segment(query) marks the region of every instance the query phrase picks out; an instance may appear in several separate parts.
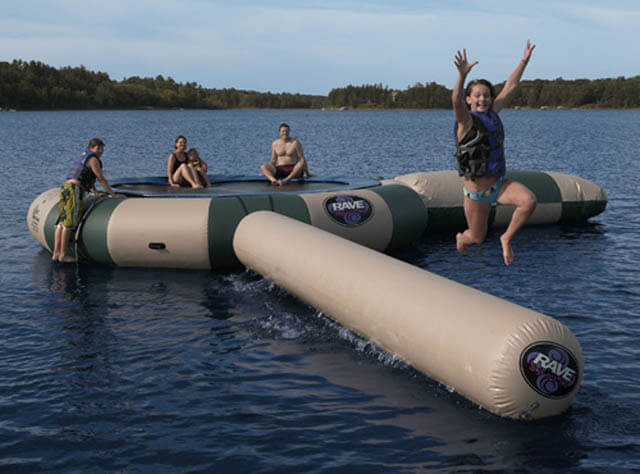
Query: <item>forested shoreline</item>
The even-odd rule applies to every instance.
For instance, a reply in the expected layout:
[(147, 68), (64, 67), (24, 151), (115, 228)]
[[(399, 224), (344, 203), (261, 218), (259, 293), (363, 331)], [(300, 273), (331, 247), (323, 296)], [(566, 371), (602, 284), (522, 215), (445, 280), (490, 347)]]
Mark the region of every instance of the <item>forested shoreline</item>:
[[(433, 82), (425, 84), (419, 82), (402, 90), (391, 89), (381, 84), (342, 87), (332, 89), (328, 96), (301, 94), (261, 92), (235, 89), (208, 89), (194, 82), (179, 83), (168, 77), (143, 78), (135, 76), (118, 81), (112, 80), (107, 73), (87, 70), (84, 66), (56, 68), (37, 61), (14, 60), (10, 62), (0, 62), (0, 110), (112, 109), (167, 108), (213, 109), (258, 108), (326, 108), (370, 109), (451, 109), (451, 89)], [(522, 80), (510, 107), (532, 108), (640, 108), (640, 76), (590, 80), (586, 79)], [(504, 84), (497, 84), (497, 93)]]
[[(585, 79), (567, 80), (560, 78), (553, 80), (522, 80), (509, 106), (515, 108), (640, 108), (640, 75), (630, 78), (618, 77), (620, 78), (589, 80)], [(451, 89), (432, 82), (428, 84), (417, 83), (404, 90), (394, 90), (379, 84), (359, 86), (350, 86), (332, 90), (327, 99), (329, 107), (399, 109), (451, 109)], [(505, 84), (495, 84), (495, 91), (497, 95)]]
[(194, 82), (179, 83), (170, 78), (159, 75), (154, 78), (129, 77), (119, 81), (112, 80), (106, 73), (87, 70), (84, 66), (55, 68), (37, 61), (14, 60), (13, 62), (0, 62), (0, 107), (7, 109), (34, 110), (83, 109), (188, 108), (219, 109), (240, 108), (320, 108), (325, 104), (326, 96), (262, 92), (231, 89), (207, 89)]

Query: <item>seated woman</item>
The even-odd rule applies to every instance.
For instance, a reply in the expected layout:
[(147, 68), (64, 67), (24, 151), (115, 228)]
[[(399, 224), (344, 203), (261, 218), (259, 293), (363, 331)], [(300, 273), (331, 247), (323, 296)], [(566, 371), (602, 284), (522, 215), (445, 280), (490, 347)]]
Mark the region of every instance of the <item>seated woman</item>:
[(196, 189), (202, 188), (195, 171), (188, 163), (188, 158), (185, 152), (187, 140), (184, 136), (180, 135), (175, 139), (175, 151), (170, 154), (167, 165), (167, 174), (169, 185), (173, 187), (186, 187), (190, 186)]
[(205, 161), (200, 157), (198, 152), (196, 148), (191, 148), (187, 153), (189, 166), (195, 171), (195, 174), (199, 181), (206, 187), (210, 187), (211, 183), (207, 174), (208, 167)]

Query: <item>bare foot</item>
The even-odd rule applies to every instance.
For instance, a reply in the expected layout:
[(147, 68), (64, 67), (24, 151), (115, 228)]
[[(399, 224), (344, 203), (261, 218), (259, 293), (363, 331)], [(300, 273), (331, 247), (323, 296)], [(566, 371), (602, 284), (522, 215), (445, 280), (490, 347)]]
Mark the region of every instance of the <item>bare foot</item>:
[(60, 262), (69, 263), (73, 263), (77, 262), (77, 259), (71, 256), (67, 255), (60, 257), (59, 260)]
[(58, 256), (57, 254), (53, 254), (51, 260), (53, 261), (57, 261), (59, 257)]
[(508, 240), (504, 235), (500, 237), (501, 245), (502, 245), (504, 261), (507, 266), (511, 265), (513, 262), (515, 257), (514, 253), (510, 244), (510, 240)]
[(463, 241), (463, 233), (457, 233), (456, 238), (456, 244), (457, 250), (461, 253), (466, 253), (468, 248), (468, 247)]

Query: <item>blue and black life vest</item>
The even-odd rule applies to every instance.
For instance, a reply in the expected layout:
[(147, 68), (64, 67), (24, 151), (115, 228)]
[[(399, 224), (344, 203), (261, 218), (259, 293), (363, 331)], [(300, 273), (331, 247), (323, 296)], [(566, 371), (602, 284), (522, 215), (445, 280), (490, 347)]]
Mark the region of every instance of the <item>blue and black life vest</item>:
[[(504, 140), (504, 130), (500, 117), (492, 109), (486, 114), (479, 112), (470, 112), (473, 120), (473, 126), (471, 131), (475, 131), (475, 134), (468, 133), (461, 142), (457, 145), (456, 156), (459, 175), (473, 179), (484, 176), (491, 177), (501, 177), (505, 175), (506, 169), (503, 144)], [(457, 122), (454, 127), (454, 136), (457, 142)]]
[(99, 162), (102, 168), (102, 162), (93, 151), (87, 150), (76, 160), (74, 162), (71, 170), (66, 179), (74, 179), (79, 181), (81, 189), (85, 192), (88, 192), (95, 186), (96, 176), (92, 170), (86, 165), (86, 161), (91, 157), (95, 157)]

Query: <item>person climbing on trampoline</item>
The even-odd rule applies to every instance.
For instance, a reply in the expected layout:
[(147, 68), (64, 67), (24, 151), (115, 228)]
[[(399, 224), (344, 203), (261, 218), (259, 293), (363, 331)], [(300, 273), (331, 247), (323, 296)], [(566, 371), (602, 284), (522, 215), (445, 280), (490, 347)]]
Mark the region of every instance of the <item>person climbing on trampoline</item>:
[(68, 254), (69, 243), (73, 232), (78, 226), (83, 216), (83, 200), (85, 194), (92, 193), (97, 197), (102, 197), (106, 194), (96, 190), (95, 181), (99, 181), (106, 193), (114, 198), (120, 198), (124, 196), (113, 191), (103, 174), (101, 158), (104, 152), (104, 142), (98, 138), (91, 138), (86, 151), (74, 161), (66, 180), (60, 189), (60, 198), (58, 210), (58, 216), (54, 233), (54, 248), (51, 260), (65, 263), (77, 261), (77, 256), (72, 256)]
[(504, 130), (498, 114), (510, 102), (535, 47), (527, 40), (523, 57), (507, 80), (499, 94), (495, 97), (494, 88), (489, 81), (482, 79), (470, 81), (465, 88), (464, 84), (467, 76), (478, 61), (470, 63), (467, 58), (466, 50), (457, 51), (454, 62), (459, 74), (452, 93), (452, 100), (455, 119), (454, 132), (457, 149), (456, 156), (459, 175), (464, 177), (464, 210), (468, 228), (456, 236), (456, 244), (458, 252), (465, 253), (469, 245), (482, 243), (485, 239), (488, 228), (488, 219), (492, 204), (496, 202), (503, 205), (514, 205), (515, 209), (507, 229), (500, 237), (505, 265), (511, 265), (515, 259), (511, 243), (514, 236), (530, 217), (536, 206), (536, 198), (532, 191), (522, 184), (505, 177)]
[(283, 122), (279, 127), (279, 132), (280, 138), (274, 141), (272, 145), (271, 157), (268, 163), (261, 165), (261, 172), (272, 184), (281, 186), (287, 183), (294, 178), (302, 178), (305, 176), (312, 176), (309, 172), (308, 167), (301, 143), (296, 139), (290, 136), (290, 126)]

